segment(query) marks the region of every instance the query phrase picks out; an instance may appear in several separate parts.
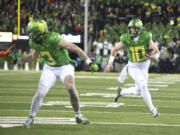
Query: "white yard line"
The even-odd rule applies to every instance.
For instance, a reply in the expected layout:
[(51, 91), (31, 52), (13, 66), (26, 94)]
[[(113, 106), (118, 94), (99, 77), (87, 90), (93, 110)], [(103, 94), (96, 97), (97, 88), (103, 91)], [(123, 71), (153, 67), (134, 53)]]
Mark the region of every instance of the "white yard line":
[[(75, 119), (76, 118), (67, 118), (51, 117), (37, 117), (36, 116), (34, 124), (35, 123), (36, 124), (76, 124)], [(0, 127), (7, 128), (7, 127), (22, 126), (22, 124), (28, 119), (25, 117), (0, 117)], [(98, 124), (103, 125), (101, 124), (108, 125), (127, 125), (144, 126), (155, 126), (172, 127), (180, 127), (180, 124), (170, 124), (158, 123), (160, 124), (154, 123), (128, 123), (112, 122), (91, 122), (91, 124)]]
[[(81, 102), (80, 105), (81, 109), (83, 107), (101, 107), (108, 108), (112, 108), (116, 107), (115, 108), (123, 106), (128, 106), (142, 107), (146, 107), (146, 105), (136, 105), (127, 103), (129, 104), (127, 105), (126, 103), (122, 103), (124, 102), (122, 101), (117, 103), (113, 102)], [(44, 102), (43, 101), (42, 106), (48, 106), (61, 105), (68, 108), (71, 108), (70, 102), (68, 101), (46, 101), (48, 102)], [(1, 103), (16, 104), (31, 104), (31, 102), (0, 102)], [(178, 105), (176, 106), (159, 106), (157, 107), (172, 108), (180, 108), (180, 106)], [(155, 101), (154, 99), (153, 101)]]
[(76, 75), (75, 78), (81, 78), (85, 79), (83, 78), (88, 79), (116, 79), (117, 81), (118, 77), (112, 77), (108, 76), (110, 77), (106, 76), (108, 77), (102, 76), (82, 76)]
[[(107, 114), (105, 113), (109, 114), (108, 113), (112, 114), (113, 113), (117, 114), (118, 113), (123, 114), (127, 114), (132, 115), (130, 114), (135, 115), (133, 114), (138, 115), (152, 115), (152, 113), (148, 112), (150, 113), (136, 112), (121, 112), (113, 111), (115, 112), (109, 111), (91, 111), (87, 110), (89, 111), (82, 111), (80, 112), (87, 113), (100, 113), (100, 114), (104, 113)], [(66, 111), (62, 110), (43, 110), (41, 109), (37, 112), (52, 112), (61, 113), (65, 113), (63, 112), (68, 113), (68, 112), (71, 113), (75, 111), (70, 110), (68, 111), (67, 109)], [(31, 110), (27, 109), (23, 109), (19, 110), (15, 109), (1, 109), (1, 111), (12, 112), (28, 112)], [(168, 116), (180, 116), (180, 114), (168, 113), (161, 113), (160, 111), (160, 115), (163, 116), (163, 115)]]
[(170, 127), (180, 127), (180, 124), (163, 124), (149, 123), (121, 123), (107, 122), (90, 122), (93, 124), (98, 124), (111, 125), (128, 125), (141, 126), (157, 126)]
[[(111, 88), (106, 88), (106, 90), (111, 90), (115, 91), (119, 88), (117, 87), (109, 87)], [(148, 90), (153, 91), (158, 91), (160, 89), (156, 88), (148, 88)], [(121, 88), (124, 89), (128, 89), (126, 88)]]
[[(158, 84), (160, 85), (156, 84), (148, 84), (148, 86), (159, 87), (168, 87), (168, 83), (167, 85), (165, 84)], [(127, 84), (124, 84), (124, 86), (134, 86), (134, 84), (129, 83), (125, 83)]]

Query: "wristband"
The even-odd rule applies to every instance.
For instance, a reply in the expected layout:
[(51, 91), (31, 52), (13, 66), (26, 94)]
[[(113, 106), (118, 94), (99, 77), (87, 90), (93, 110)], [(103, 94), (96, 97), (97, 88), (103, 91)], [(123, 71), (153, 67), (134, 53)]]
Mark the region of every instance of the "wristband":
[(110, 56), (110, 58), (108, 64), (112, 64), (115, 58), (115, 56)]
[(87, 58), (85, 62), (87, 65), (91, 65), (89, 64), (92, 63), (91, 59), (89, 58)]
[(155, 55), (156, 60), (158, 60), (160, 56), (159, 52), (158, 54), (157, 52)]

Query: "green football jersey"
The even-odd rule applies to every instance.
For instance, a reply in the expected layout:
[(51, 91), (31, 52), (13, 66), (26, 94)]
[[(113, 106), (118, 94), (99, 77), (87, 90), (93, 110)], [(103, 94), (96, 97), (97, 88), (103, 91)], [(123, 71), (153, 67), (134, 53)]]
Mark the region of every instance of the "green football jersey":
[(57, 48), (58, 44), (61, 40), (62, 38), (59, 33), (53, 32), (48, 32), (47, 34), (42, 37), (42, 39), (41, 43), (36, 43), (32, 40), (29, 41), (29, 45), (39, 53), (41, 58), (43, 58), (45, 62), (49, 65), (55, 67), (59, 67), (68, 64), (73, 63), (71, 64), (76, 65), (75, 61), (71, 60), (71, 58), (69, 57), (67, 49), (59, 48), (59, 49)]
[(129, 33), (122, 34), (121, 38), (120, 36), (120, 41), (124, 44), (127, 49), (128, 53), (129, 60), (132, 62), (141, 62), (146, 60), (147, 59), (145, 55), (147, 50), (148, 48), (149, 50), (149, 43), (152, 39), (152, 35), (151, 32), (146, 31), (142, 31), (140, 35), (139, 34), (139, 39), (136, 41), (134, 41)]

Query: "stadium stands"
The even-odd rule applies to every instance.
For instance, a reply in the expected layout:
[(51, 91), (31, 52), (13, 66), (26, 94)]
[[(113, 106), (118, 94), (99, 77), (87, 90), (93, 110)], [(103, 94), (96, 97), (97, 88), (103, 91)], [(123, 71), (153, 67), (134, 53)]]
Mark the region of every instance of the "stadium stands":
[[(152, 63), (150, 71), (155, 72), (162, 72), (160, 73), (169, 72), (180, 72), (180, 35), (180, 2), (176, 0), (89, 0), (89, 44), (92, 53), (94, 57), (99, 55), (103, 56), (101, 60), (104, 58), (105, 63), (111, 50), (114, 45), (115, 45), (122, 33), (127, 32), (127, 24), (131, 18), (135, 17), (139, 17), (143, 22), (146, 28), (153, 33), (153, 38), (155, 42), (158, 46), (161, 52), (160, 62), (156, 63)], [(39, 17), (44, 18), (48, 23), (50, 31), (51, 30), (66, 34), (81, 34), (83, 38), (84, 28), (84, 4), (83, 0), (37, 0), (28, 0), (24, 1), (21, 1), (21, 35), (27, 35), (26, 26), (28, 22), (34, 18)], [(17, 34), (17, 0), (0, 0), (0, 31), (9, 31)], [(127, 62), (126, 57), (121, 57), (121, 53), (126, 54), (126, 52), (119, 52), (118, 58), (116, 63), (122, 62), (123, 63)], [(167, 69), (160, 68), (166, 66)]]

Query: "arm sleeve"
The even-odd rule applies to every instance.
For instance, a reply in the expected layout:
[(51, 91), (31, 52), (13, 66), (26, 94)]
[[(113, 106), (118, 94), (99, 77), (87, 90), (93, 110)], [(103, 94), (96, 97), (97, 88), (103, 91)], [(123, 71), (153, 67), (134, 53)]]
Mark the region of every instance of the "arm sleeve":
[(6, 52), (2, 51), (1, 53), (0, 51), (0, 57), (3, 57), (8, 55), (9, 54), (6, 50)]
[(123, 34), (122, 34), (120, 38), (120, 42), (123, 42), (121, 43), (126, 44), (125, 41), (126, 41), (126, 37), (125, 36), (127, 35)]
[(4, 56), (4, 52), (0, 52), (0, 57), (3, 57)]
[(147, 39), (149, 43), (152, 39), (152, 33), (150, 32), (147, 33)]

